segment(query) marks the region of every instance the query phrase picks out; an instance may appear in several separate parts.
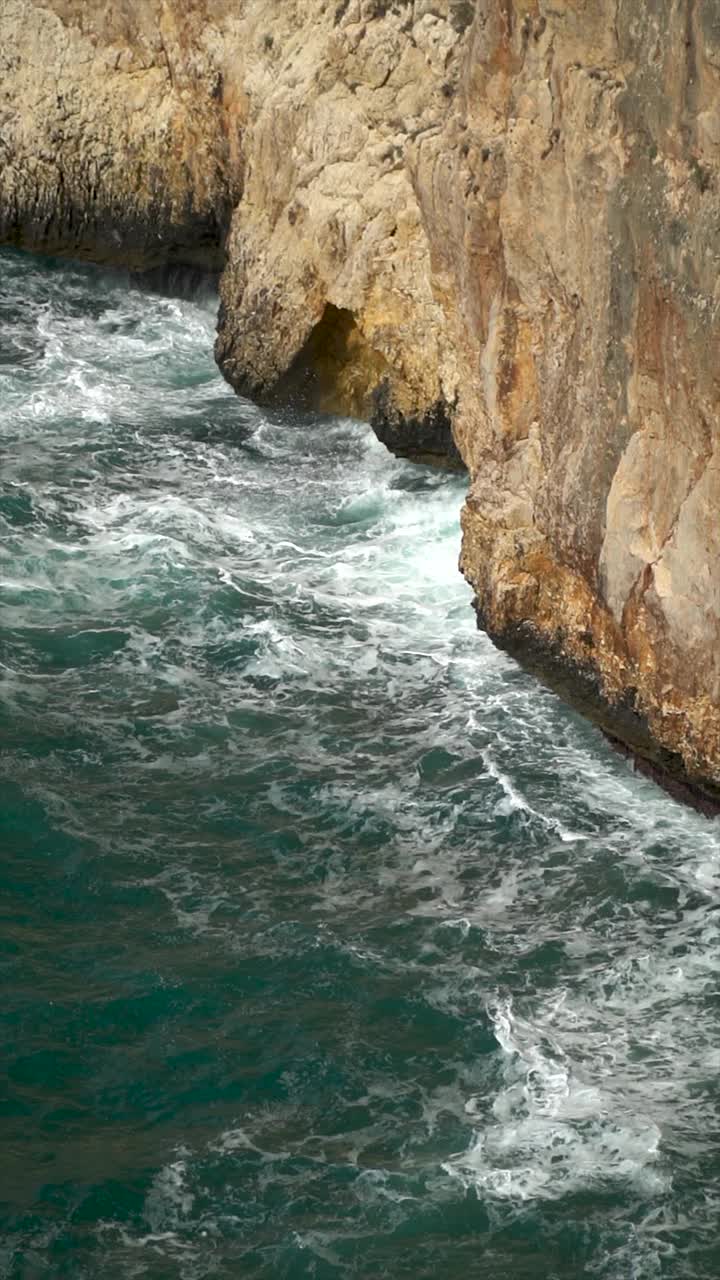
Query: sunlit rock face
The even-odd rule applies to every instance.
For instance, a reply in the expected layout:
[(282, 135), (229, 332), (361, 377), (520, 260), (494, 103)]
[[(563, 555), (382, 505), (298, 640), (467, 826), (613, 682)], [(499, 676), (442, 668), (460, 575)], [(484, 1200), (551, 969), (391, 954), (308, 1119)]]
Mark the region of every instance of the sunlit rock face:
[[(494, 280), (463, 258), (455, 276), (463, 298), (471, 277), (481, 297), (455, 429), (473, 476), (464, 518), (463, 568), (477, 591), (480, 617), (491, 632), (577, 694), (612, 734), (638, 748), (659, 770), (716, 784), (720, 775), (718, 680), (720, 676), (717, 423), (717, 307), (720, 26), (716, 4), (602, 3), (540, 5), (530, 16), (487, 5), (477, 14), (464, 66), (462, 120), (499, 169), (491, 229), (477, 232), (483, 246), (495, 235)], [(473, 218), (488, 219), (490, 206), (481, 189)]]
[(713, 797), (720, 787), (720, 570), (718, 561), (717, 292), (719, 250), (720, 18), (712, 0), (305, 0), (128, 0), (112, 7), (99, 0), (0, 0), (0, 229), (6, 241), (145, 268), (175, 263), (223, 269), (217, 357), (224, 374), (243, 393), (370, 418), (392, 449), (423, 459), (464, 460), (470, 475), (462, 558), (483, 626), (656, 769)]

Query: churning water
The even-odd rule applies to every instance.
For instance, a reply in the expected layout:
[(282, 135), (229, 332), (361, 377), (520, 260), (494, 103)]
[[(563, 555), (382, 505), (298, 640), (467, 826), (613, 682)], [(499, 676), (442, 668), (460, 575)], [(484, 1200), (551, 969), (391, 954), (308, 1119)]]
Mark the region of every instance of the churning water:
[(212, 365), (214, 302), (145, 296), (118, 278), (3, 254), (0, 288), (0, 582), (3, 1061), (6, 1086), (0, 1109), (0, 1276), (10, 1279), (395, 1278), (554, 1280), (719, 1276), (720, 854), (716, 829), (631, 773), (596, 734), (475, 632), (469, 592), (456, 571), (462, 480), (393, 460), (364, 426), (346, 420), (283, 421), (233, 397)]

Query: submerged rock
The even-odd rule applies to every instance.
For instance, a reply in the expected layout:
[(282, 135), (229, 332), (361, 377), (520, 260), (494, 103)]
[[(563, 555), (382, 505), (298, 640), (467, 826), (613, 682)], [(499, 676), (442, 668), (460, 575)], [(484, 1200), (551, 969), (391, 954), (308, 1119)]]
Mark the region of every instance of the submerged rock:
[(112, 8), (97, 0), (1, 1), (0, 230), (5, 241), (149, 269), (176, 262), (223, 269), (217, 359), (226, 377), (243, 393), (368, 417), (391, 448), (412, 457), (462, 458), (470, 473), (461, 566), (476, 592), (479, 619), (493, 637), (553, 683), (561, 667), (563, 691), (656, 772), (708, 796), (720, 788), (720, 550), (716, 346), (718, 336), (720, 23), (711, 0), (585, 0), (581, 3), (504, 0), (246, 0), (131, 0)]

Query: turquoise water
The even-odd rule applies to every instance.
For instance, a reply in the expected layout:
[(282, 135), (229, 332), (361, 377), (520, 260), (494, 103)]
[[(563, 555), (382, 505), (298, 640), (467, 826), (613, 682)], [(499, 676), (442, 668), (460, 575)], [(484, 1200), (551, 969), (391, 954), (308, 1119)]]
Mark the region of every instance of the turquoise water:
[(235, 398), (216, 373), (211, 356), (215, 302), (142, 295), (122, 279), (3, 253), (0, 289), (0, 586), (3, 1093), (0, 1105), (0, 1277), (15, 1278), (402, 1278), (522, 1280), (720, 1276), (718, 912), (720, 888), (718, 830), (631, 773), (594, 732), (475, 632), (468, 590), (456, 571), (462, 480), (393, 460), (363, 426), (345, 420), (283, 421)]

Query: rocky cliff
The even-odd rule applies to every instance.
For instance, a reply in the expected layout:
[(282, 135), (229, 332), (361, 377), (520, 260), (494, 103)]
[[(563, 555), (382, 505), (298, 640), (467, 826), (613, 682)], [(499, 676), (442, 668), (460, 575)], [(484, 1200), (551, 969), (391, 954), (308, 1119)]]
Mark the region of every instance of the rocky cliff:
[(652, 771), (714, 804), (720, 795), (720, 604), (717, 338), (720, 240), (720, 10), (713, 0), (284, 0), (26, 0), (0, 0), (0, 234), (6, 242), (147, 268), (174, 262), (223, 269), (217, 355), (222, 371), (241, 392), (367, 416), (390, 446), (417, 458), (463, 459), (470, 473), (461, 565), (475, 590), (479, 618), (491, 635), (582, 707)]

